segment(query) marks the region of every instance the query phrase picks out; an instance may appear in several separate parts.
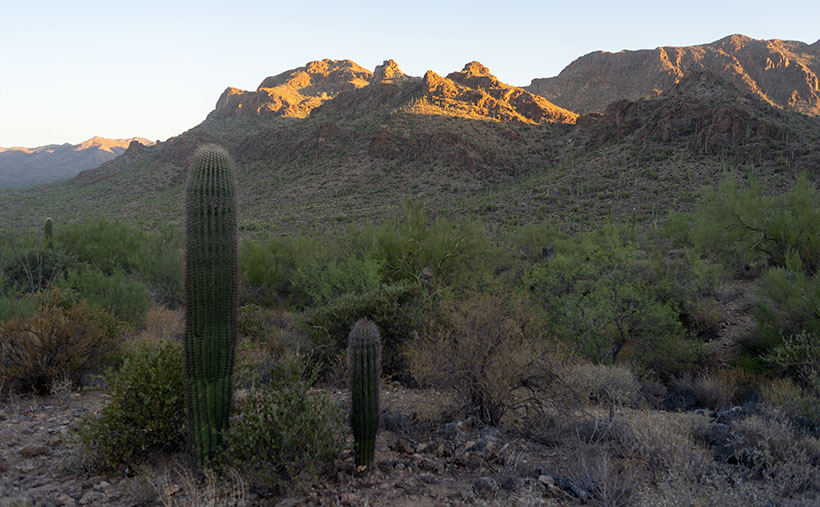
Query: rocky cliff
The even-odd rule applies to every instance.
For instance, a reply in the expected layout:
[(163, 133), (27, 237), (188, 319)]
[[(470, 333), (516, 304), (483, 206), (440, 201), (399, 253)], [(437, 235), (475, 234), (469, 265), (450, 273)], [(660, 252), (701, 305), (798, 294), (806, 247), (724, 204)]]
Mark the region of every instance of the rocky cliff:
[(666, 46), (650, 50), (624, 51), (613, 53), (599, 51), (582, 56), (569, 65), (556, 77), (533, 80), (526, 90), (541, 96), (563, 107), (582, 113), (604, 110), (608, 104), (621, 99), (633, 100), (656, 96), (674, 86), (689, 72), (707, 70), (725, 79), (740, 89), (755, 95), (769, 104), (815, 116), (820, 115), (820, 87), (817, 82), (820, 71), (820, 41), (810, 45), (802, 42), (779, 40), (759, 40), (741, 35), (732, 35), (709, 44), (683, 47)]

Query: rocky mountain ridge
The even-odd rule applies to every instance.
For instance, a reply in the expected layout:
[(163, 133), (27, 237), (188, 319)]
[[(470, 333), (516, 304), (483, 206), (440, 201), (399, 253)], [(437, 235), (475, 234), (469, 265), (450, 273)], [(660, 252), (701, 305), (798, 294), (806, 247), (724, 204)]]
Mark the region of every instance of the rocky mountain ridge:
[(0, 188), (6, 188), (33, 185), (61, 180), (73, 177), (83, 170), (93, 169), (125, 152), (134, 143), (143, 146), (152, 146), (153, 142), (141, 137), (135, 137), (124, 139), (110, 139), (96, 136), (75, 145), (68, 143), (47, 145), (33, 148), (23, 147), (0, 148)]
[(813, 116), (820, 116), (820, 40), (812, 44), (777, 39), (759, 40), (736, 34), (708, 44), (682, 47), (669, 46), (641, 50), (612, 53), (601, 51), (590, 53), (575, 60), (554, 77), (534, 79), (525, 90), (544, 97), (554, 103), (579, 113), (602, 112), (608, 104), (621, 99), (634, 100), (656, 96), (670, 89), (688, 73), (708, 70), (773, 106), (796, 111)]
[[(428, 114), (500, 121), (516, 121), (533, 124), (548, 123), (573, 123), (577, 117), (575, 113), (556, 106), (545, 99), (516, 87), (502, 83), (484, 66), (478, 62), (469, 62), (462, 71), (450, 73), (446, 78), (429, 71), (421, 78), (405, 75), (394, 60), (387, 60), (371, 72), (348, 60), (326, 60), (310, 62), (302, 67), (265, 79), (255, 91), (246, 91), (231, 87), (227, 88), (218, 101), (210, 117), (251, 116), (263, 118), (279, 117), (292, 118), (305, 118), (320, 106), (335, 107), (330, 104), (336, 100), (348, 107), (355, 95), (354, 102), (361, 104), (366, 96), (401, 97), (401, 102), (388, 101), (393, 111), (398, 109), (414, 114)], [(385, 99), (371, 104), (375, 109), (384, 108)], [(366, 88), (365, 92), (354, 94)]]

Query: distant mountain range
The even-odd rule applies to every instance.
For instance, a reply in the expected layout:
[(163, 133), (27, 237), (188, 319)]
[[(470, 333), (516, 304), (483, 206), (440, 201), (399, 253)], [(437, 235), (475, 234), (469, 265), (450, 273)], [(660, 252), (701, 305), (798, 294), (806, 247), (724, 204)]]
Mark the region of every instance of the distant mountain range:
[(526, 89), (576, 113), (602, 112), (608, 104), (621, 99), (635, 100), (657, 96), (675, 85), (689, 72), (707, 70), (774, 106), (792, 110), (813, 116), (820, 116), (820, 87), (817, 82), (820, 71), (820, 41), (810, 44), (797, 41), (774, 40), (758, 40), (743, 35), (735, 34), (708, 44), (683, 47), (670, 46), (634, 51), (622, 51), (615, 53), (599, 51), (582, 56), (563, 69), (558, 76), (533, 80)]
[(592, 54), (580, 58), (557, 76), (520, 88), (501, 83), (486, 67), (475, 61), (444, 77), (430, 71), (419, 77), (406, 75), (392, 59), (370, 71), (349, 60), (320, 60), (264, 79), (256, 90), (225, 89), (204, 122), (177, 136), (151, 146), (132, 142), (123, 155), (65, 181), (48, 186), (0, 191), (0, 226), (38, 225), (45, 216), (67, 221), (93, 214), (126, 219), (148, 227), (181, 223), (183, 190), (192, 154), (204, 143), (221, 143), (237, 161), (241, 205), (240, 228), (246, 234), (339, 231), (358, 221), (383, 219), (407, 197), (422, 199), (431, 210), (483, 216), (500, 228), (547, 219), (577, 230), (610, 218), (655, 223), (669, 212), (690, 210), (704, 184), (715, 183), (729, 168), (754, 177), (774, 191), (787, 187), (800, 172), (820, 180), (820, 93), (817, 82), (819, 43), (756, 40), (736, 35), (703, 46)]
[(66, 179), (76, 176), (81, 171), (95, 168), (121, 154), (134, 142), (144, 145), (153, 145), (152, 141), (138, 137), (126, 139), (110, 139), (99, 137), (94, 137), (77, 145), (67, 144), (42, 146), (34, 148), (15, 147), (9, 148), (0, 147), (0, 188), (7, 188), (29, 186)]

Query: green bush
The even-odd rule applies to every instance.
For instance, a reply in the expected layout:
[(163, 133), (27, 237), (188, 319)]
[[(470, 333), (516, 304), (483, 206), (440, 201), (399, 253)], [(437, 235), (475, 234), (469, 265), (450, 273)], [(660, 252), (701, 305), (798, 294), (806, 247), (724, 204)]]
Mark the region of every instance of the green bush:
[(129, 352), (119, 370), (109, 372), (106, 377), (110, 399), (98, 416), (87, 416), (77, 431), (79, 439), (88, 454), (100, 468), (113, 468), (133, 462), (152, 450), (176, 450), (182, 448), (186, 440), (185, 421), (185, 394), (183, 360), (180, 344), (172, 342), (160, 342), (151, 346), (143, 345)]
[(0, 384), (15, 390), (30, 391), (46, 395), (54, 382), (67, 380), (76, 386), (81, 386), (87, 374), (97, 371), (116, 360), (123, 325), (105, 311), (82, 302), (63, 307), (52, 302), (63, 298), (56, 289), (41, 297), (41, 306), (35, 314), (24, 320), (13, 320), (0, 324)]
[(463, 220), (459, 221), (443, 218), (429, 221), (421, 203), (409, 200), (402, 203), (402, 212), (379, 226), (370, 226), (363, 229), (354, 243), (364, 259), (373, 259), (382, 266), (382, 278), (389, 283), (404, 281), (414, 281), (438, 288), (448, 287), (454, 283), (466, 286), (479, 275), (487, 271), (496, 255), (489, 238), (482, 225), (477, 222)]
[(357, 320), (366, 318), (374, 322), (381, 331), (383, 351), (383, 369), (386, 374), (396, 373), (402, 369), (401, 347), (424, 322), (425, 304), (421, 289), (416, 283), (404, 282), (391, 285), (386, 285), (360, 295), (350, 294), (342, 297), (332, 303), (314, 310), (307, 315), (304, 322), (307, 331), (313, 339), (315, 359), (326, 361), (336, 356), (345, 350), (350, 329)]
[(288, 297), (292, 293), (291, 281), (293, 275), (301, 264), (314, 253), (317, 247), (315, 242), (303, 237), (294, 237), (290, 238), (272, 238), (265, 241), (257, 241), (246, 239), (241, 242), (239, 253), (239, 263), (245, 299), (250, 299), (249, 303), (260, 303), (269, 305)]
[(20, 319), (24, 320), (30, 317), (36, 312), (37, 306), (35, 298), (28, 295), (22, 294), (15, 292), (10, 292), (7, 294), (0, 293), (0, 323), (6, 322), (13, 319)]
[(134, 268), (140, 277), (150, 288), (153, 300), (158, 304), (170, 308), (179, 308), (183, 303), (183, 275), (184, 267), (182, 241), (180, 232), (167, 227), (156, 234), (147, 236), (145, 241), (135, 257)]
[(301, 308), (311, 308), (328, 304), (341, 296), (349, 294), (361, 294), (377, 288), (380, 284), (380, 265), (373, 259), (363, 260), (352, 256), (344, 259), (335, 259), (320, 255), (313, 255), (293, 273), (292, 284), (294, 303)]
[(629, 238), (629, 234), (613, 227), (607, 228), (575, 238), (571, 241), (557, 243), (555, 253), (532, 267), (522, 278), (523, 284), (535, 303), (543, 307), (546, 320), (553, 330), (589, 360), (598, 363), (611, 363), (620, 359), (622, 353), (639, 366), (653, 371), (662, 376), (676, 375), (698, 363), (702, 356), (699, 343), (690, 339), (679, 318), (681, 312), (678, 306), (667, 298), (669, 279), (661, 277), (652, 267), (646, 254)]
[(17, 239), (10, 239), (11, 250), (5, 254), (3, 261), (0, 265), (0, 277), (2, 281), (0, 287), (5, 293), (18, 292), (30, 293), (46, 289), (65, 272), (68, 264), (72, 262), (71, 256), (61, 249), (49, 249), (44, 247), (41, 241), (33, 241), (29, 246), (17, 245)]
[(75, 290), (90, 303), (108, 311), (121, 320), (128, 323), (134, 328), (138, 328), (143, 325), (145, 314), (150, 306), (149, 290), (144, 284), (131, 278), (118, 268), (108, 275), (97, 269), (89, 267), (78, 269), (70, 269), (65, 279), (57, 284), (62, 288), (70, 288)]
[(258, 487), (281, 492), (287, 486), (298, 485), (305, 486), (313, 482), (319, 472), (331, 465), (340, 452), (344, 434), (344, 426), (340, 411), (327, 394), (310, 390), (316, 375), (306, 375), (304, 363), (296, 356), (283, 362), (274, 373), (272, 383), (260, 390), (252, 391), (237, 403), (228, 436), (224, 462), (240, 471)]
[(808, 273), (815, 273), (820, 265), (820, 203), (820, 195), (807, 177), (800, 177), (793, 188), (781, 195), (768, 194), (758, 182), (754, 181), (744, 186), (735, 175), (730, 174), (716, 188), (707, 188), (692, 217), (689, 235), (693, 244), (703, 253), (715, 256), (736, 271), (758, 264), (773, 266), (784, 266), (788, 251), (796, 251), (800, 256)]
[(55, 235), (55, 243), (62, 246), (73, 254), (77, 261), (93, 266), (107, 274), (111, 274), (118, 270), (131, 272), (136, 264), (139, 255), (146, 241), (146, 233), (137, 230), (118, 220), (110, 221), (103, 218), (93, 218), (77, 223), (70, 223), (58, 229), (59, 233)]

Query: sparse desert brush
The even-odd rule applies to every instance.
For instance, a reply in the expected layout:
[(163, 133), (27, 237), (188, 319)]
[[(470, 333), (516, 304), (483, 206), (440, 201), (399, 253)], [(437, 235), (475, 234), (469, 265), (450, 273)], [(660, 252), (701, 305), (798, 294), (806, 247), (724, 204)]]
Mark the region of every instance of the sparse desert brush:
[(718, 410), (733, 404), (738, 404), (756, 389), (757, 378), (740, 368), (725, 368), (709, 372), (705, 372), (696, 376), (685, 375), (672, 381), (673, 388), (679, 392), (692, 396), (697, 406)]
[(522, 401), (517, 392), (522, 387), (544, 385), (552, 379), (552, 373), (548, 367), (552, 348), (523, 310), (505, 297), (476, 294), (461, 302), (443, 304), (441, 322), (430, 326), (408, 345), (406, 352), (411, 373), (422, 384), (455, 389), (468, 404), (465, 408), (476, 413), (483, 422), (498, 425), (507, 411), (518, 407)]
[(803, 493), (820, 491), (820, 441), (799, 431), (777, 410), (768, 410), (733, 422), (730, 427), (730, 442), (739, 463), (755, 471), (757, 477), (766, 481), (771, 492), (778, 497), (790, 497)]
[(184, 316), (182, 310), (174, 310), (155, 305), (148, 309), (145, 316), (145, 320), (144, 329), (137, 334), (133, 341), (138, 342), (143, 342), (148, 344), (167, 341), (181, 341), (184, 331)]
[(597, 365), (585, 362), (573, 366), (564, 376), (564, 381), (570, 386), (581, 396), (589, 400), (603, 404), (614, 403), (634, 407), (639, 407), (645, 404), (645, 398), (642, 392), (641, 384), (631, 370), (623, 366), (617, 365)]
[(47, 394), (51, 385), (58, 380), (66, 379), (76, 386), (82, 386), (87, 374), (100, 370), (111, 363), (117, 358), (123, 324), (103, 310), (80, 301), (65, 308), (57, 305), (45, 304), (32, 316), (24, 320), (13, 320), (0, 325), (0, 379), (2, 383), (15, 389)]

